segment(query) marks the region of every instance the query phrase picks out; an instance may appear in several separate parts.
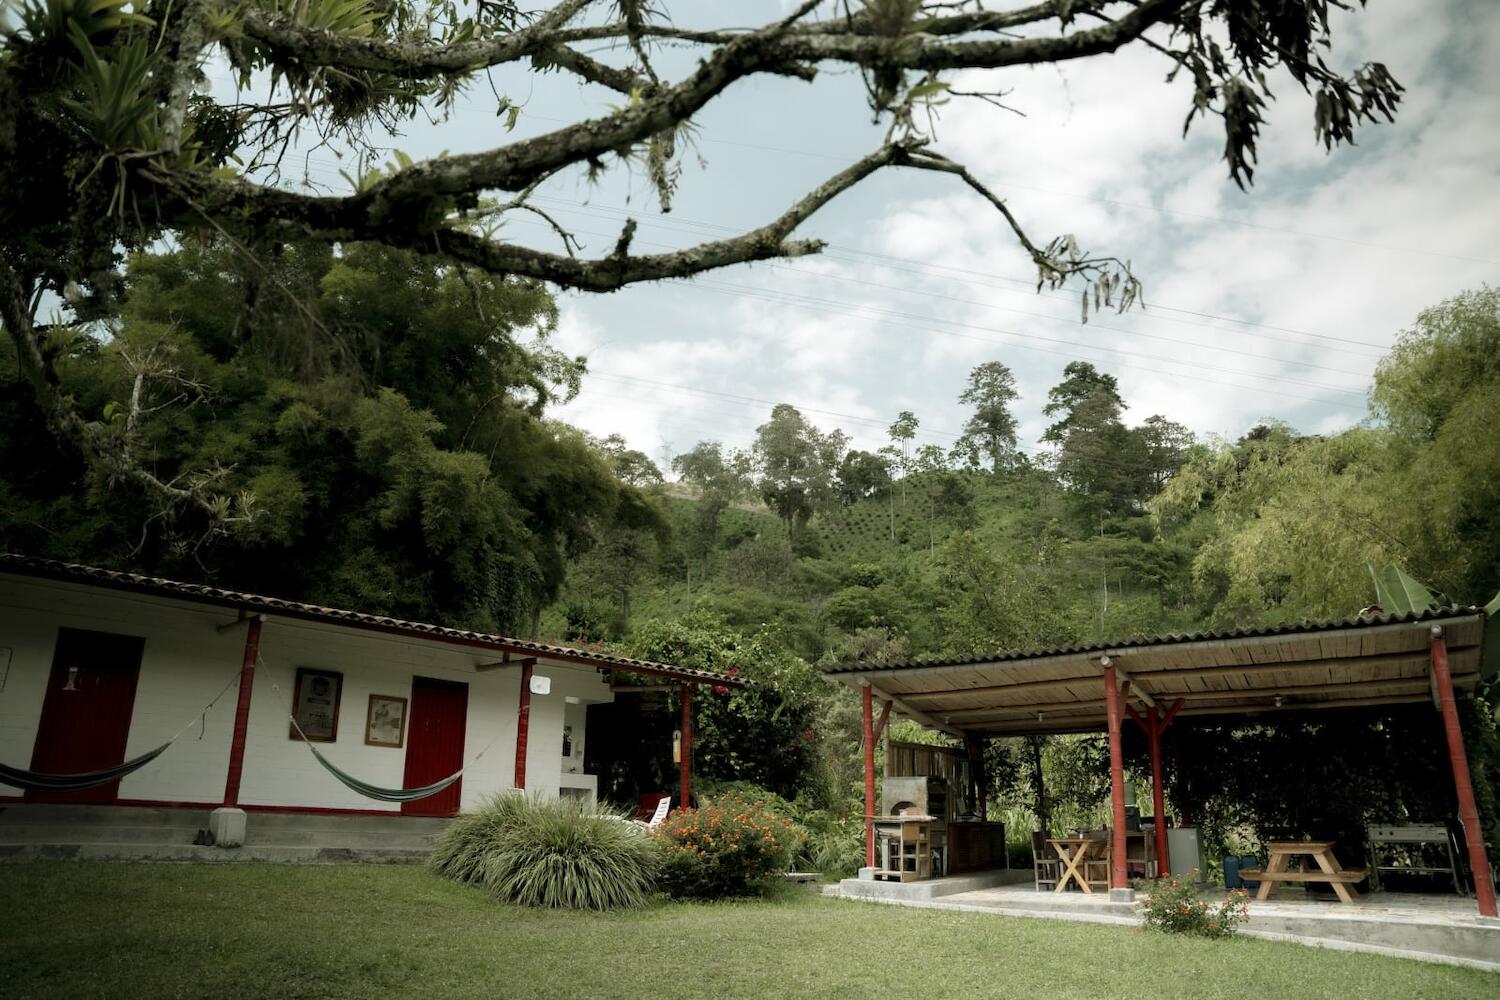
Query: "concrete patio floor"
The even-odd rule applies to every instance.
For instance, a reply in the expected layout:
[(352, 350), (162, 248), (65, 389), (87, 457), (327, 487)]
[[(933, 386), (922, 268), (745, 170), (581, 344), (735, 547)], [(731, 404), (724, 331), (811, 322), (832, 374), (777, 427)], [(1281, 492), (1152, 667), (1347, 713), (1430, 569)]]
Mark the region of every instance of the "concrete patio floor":
[[(1353, 905), (1317, 899), (1296, 888), (1281, 888), (1271, 900), (1250, 902), (1250, 919), (1240, 933), (1328, 948), (1361, 951), (1500, 971), (1500, 920), (1479, 917), (1473, 898), (1387, 891), (1359, 896)], [(1142, 924), (1137, 905), (1111, 901), (1106, 893), (1036, 891), (1027, 871), (1009, 871), (908, 883), (875, 883), (851, 879), (829, 889), (838, 897), (899, 905), (1032, 918), (1046, 918), (1134, 926)], [(1205, 890), (1205, 898), (1222, 898), (1223, 890)]]

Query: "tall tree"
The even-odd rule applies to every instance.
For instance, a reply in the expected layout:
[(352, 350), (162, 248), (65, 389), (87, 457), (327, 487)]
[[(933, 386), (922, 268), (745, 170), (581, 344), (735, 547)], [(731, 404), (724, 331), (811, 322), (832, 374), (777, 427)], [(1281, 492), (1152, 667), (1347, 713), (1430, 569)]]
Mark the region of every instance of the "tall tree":
[(690, 450), (673, 458), (671, 465), (682, 481), (694, 487), (697, 494), (692, 527), (689, 537), (690, 554), (706, 571), (707, 561), (717, 542), (720, 518), (725, 507), (749, 493), (751, 486), (751, 457), (739, 451), (726, 452), (718, 441), (702, 441)]
[(1126, 429), (1121, 419), (1121, 402), (1112, 387), (1101, 384), (1071, 408), (1063, 424), (1057, 460), (1057, 471), (1060, 478), (1092, 514), (1100, 517), (1120, 512), (1129, 506), (1136, 495), (1136, 477), (1142, 465), (1139, 453), (1141, 442)]
[(1132, 431), (1138, 440), (1140, 453), (1143, 463), (1144, 488), (1140, 499), (1143, 501), (1161, 491), (1170, 477), (1181, 467), (1195, 438), (1190, 429), (1161, 415), (1152, 415)]
[[(899, 460), (896, 466), (900, 479), (904, 480), (911, 470), (911, 451), (913, 439), (921, 423), (911, 410), (903, 410), (898, 413), (897, 417), (888, 428), (888, 435), (899, 456)], [(903, 505), (906, 497), (906, 488), (903, 480), (901, 492)]]
[(1333, 436), (1301, 437), (1284, 427), (1259, 428), (1236, 443), (1200, 449), (1150, 506), (1160, 531), (1209, 531), (1194, 560), (1193, 574), (1208, 613), (1215, 622), (1249, 623), (1347, 615), (1372, 599), (1364, 563), (1394, 562), (1459, 603), (1484, 604), (1500, 589), (1500, 437), (1494, 433), (1493, 416), (1500, 403), (1500, 290), (1485, 288), (1463, 294), (1422, 312), (1377, 368), (1370, 423)]
[[(791, 235), (832, 199), (884, 169), (921, 170), (951, 175), (995, 209), (1048, 286), (1081, 283), (1084, 305), (1129, 307), (1140, 285), (1122, 258), (1084, 251), (1070, 235), (1037, 242), (1024, 231), (1008, 204), (962, 165), (932, 150), (931, 107), (944, 100), (993, 97), (948, 87), (962, 70), (1054, 65), (1149, 46), (1190, 83), (1189, 117), (1223, 122), (1229, 177), (1249, 184), (1266, 100), (1281, 70), (1313, 97), (1315, 137), (1328, 146), (1352, 141), (1358, 124), (1392, 116), (1402, 90), (1380, 62), (1336, 70), (1328, 0), (1142, 0), (1134, 3), (1044, 2), (998, 12), (942, 0), (869, 0), (858, 7), (806, 2), (760, 26), (676, 26), (666, 3), (559, 0), (535, 13), (511, 2), (460, 4), (422, 0), (149, 0), (35, 0), (12, 6), (0, 32), (0, 310), (35, 401), (55, 433), (92, 464), (212, 521), (233, 515), (233, 503), (207, 483), (170, 483), (139, 462), (62, 391), (41, 311), (63, 303), (61, 323), (69, 328), (118, 318), (122, 304), (115, 254), (199, 229), (224, 233), (241, 252), (264, 264), (288, 238), (379, 243), (487, 271), (599, 291), (756, 260), (816, 253), (823, 243)], [(880, 145), (796, 199), (781, 215), (749, 231), (668, 253), (638, 253), (631, 219), (608, 252), (593, 257), (531, 197), (544, 182), (566, 174), (592, 176), (618, 162), (642, 165), (665, 211), (679, 183), (694, 116), (723, 94), (750, 91), (766, 75), (813, 81), (824, 67), (860, 74), (871, 112), (886, 125)], [(515, 68), (534, 72), (526, 91), (552, 73), (613, 102), (612, 110), (490, 148), (418, 162), (399, 154), (383, 169), (376, 162), (409, 121), (434, 118), (454, 132), (463, 127), (449, 117), (461, 93), (482, 92), (495, 73)], [(283, 183), (282, 160), (304, 134), (346, 150), (355, 165), (342, 192), (302, 190)], [(555, 250), (508, 240), (507, 217), (530, 210), (554, 227)], [(676, 79), (651, 54), (667, 44), (693, 50)], [(199, 69), (206, 64), (232, 67), (238, 78), (232, 96)], [(511, 97), (493, 90), (496, 110), (512, 126), (523, 112)]]
[(136, 483), (110, 483), (104, 471), (59, 453), (37, 418), (30, 384), (18, 380), (10, 357), (0, 427), (0, 542), (5, 548), (195, 579), (323, 603), (525, 634), (560, 584), (566, 563), (636, 491), (618, 482), (578, 432), (542, 419), (547, 405), (572, 393), (580, 367), (546, 345), (556, 307), (536, 282), (464, 271), (416, 254), (351, 242), (335, 252), (316, 244), (288, 244), (270, 274), (251, 265), (230, 243), (187, 240), (174, 253), (134, 255), (125, 274), (129, 296), (120, 326), (108, 338), (59, 340), (59, 385), (120, 449), (169, 483), (206, 483), (223, 495), (244, 498), (209, 530), (195, 517), (164, 517), (153, 493)]
[(1043, 414), (1050, 417), (1061, 415), (1043, 434), (1042, 441), (1057, 444), (1064, 440), (1075, 419), (1075, 412), (1097, 392), (1103, 394), (1095, 409), (1113, 404), (1117, 411), (1123, 411), (1124, 405), (1114, 376), (1099, 372), (1090, 362), (1076, 361), (1067, 364), (1063, 370), (1064, 380), (1049, 390), (1047, 403), (1043, 408)]
[(847, 437), (840, 430), (824, 433), (808, 422), (796, 408), (788, 404), (778, 404), (773, 408), (769, 421), (757, 428), (754, 449), (758, 478), (757, 485), (762, 498), (783, 522), (790, 540), (795, 540), (797, 533), (817, 511), (829, 509), (837, 503), (837, 473), (847, 445)]
[(851, 505), (862, 499), (867, 499), (888, 488), (891, 482), (890, 462), (885, 456), (861, 450), (851, 450), (844, 457), (839, 466), (838, 485), (841, 503)]
[(966, 387), (959, 397), (959, 402), (973, 407), (974, 411), (964, 425), (964, 432), (953, 448), (954, 455), (974, 468), (979, 468), (982, 457), (989, 460), (991, 470), (997, 472), (1010, 466), (1015, 461), (1017, 446), (1017, 425), (1010, 407), (1020, 396), (1013, 373), (1002, 362), (990, 361), (976, 366), (971, 372)]
[(639, 487), (661, 485), (664, 481), (661, 469), (644, 452), (630, 448), (624, 437), (617, 433), (612, 433), (593, 445), (603, 456), (613, 472), (622, 482)]

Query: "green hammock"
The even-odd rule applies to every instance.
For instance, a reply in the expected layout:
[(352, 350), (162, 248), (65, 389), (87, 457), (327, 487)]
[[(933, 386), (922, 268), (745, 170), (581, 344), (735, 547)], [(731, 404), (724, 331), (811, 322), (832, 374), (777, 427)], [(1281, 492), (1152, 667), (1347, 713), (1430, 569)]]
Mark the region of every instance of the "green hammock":
[(114, 782), (151, 762), (166, 750), (173, 741), (169, 741), (154, 749), (113, 767), (100, 770), (70, 774), (52, 774), (19, 769), (0, 764), (0, 783), (24, 789), (62, 792), (79, 791)]
[(362, 781), (344, 772), (329, 761), (304, 737), (305, 744), (319, 763), (343, 784), (360, 795), (380, 801), (393, 802), (405, 802), (418, 800), (441, 792), (459, 779), (463, 773), (463, 769), (435, 783), (418, 788), (402, 789), (383, 788)]

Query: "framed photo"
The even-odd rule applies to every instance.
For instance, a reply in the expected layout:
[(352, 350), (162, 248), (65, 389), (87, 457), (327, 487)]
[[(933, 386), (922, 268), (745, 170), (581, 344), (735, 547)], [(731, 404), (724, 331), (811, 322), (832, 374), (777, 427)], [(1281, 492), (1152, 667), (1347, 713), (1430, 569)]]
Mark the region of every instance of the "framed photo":
[(365, 739), (367, 745), (382, 747), (400, 748), (404, 745), (405, 725), (408, 702), (406, 698), (371, 694), (369, 698)]
[(296, 726), (289, 729), (289, 739), (298, 739), (297, 726), (311, 742), (335, 742), (337, 733), (342, 683), (342, 673), (311, 668), (297, 668), (293, 703)]

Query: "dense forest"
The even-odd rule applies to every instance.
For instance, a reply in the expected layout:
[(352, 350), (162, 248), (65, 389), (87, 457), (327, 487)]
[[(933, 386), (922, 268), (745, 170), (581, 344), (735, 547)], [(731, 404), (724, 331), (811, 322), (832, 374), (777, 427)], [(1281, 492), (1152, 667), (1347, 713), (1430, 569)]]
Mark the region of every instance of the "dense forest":
[[(0, 348), (0, 548), (445, 623), (580, 643), (752, 677), (758, 685), (702, 698), (698, 769), (710, 782), (753, 781), (796, 803), (834, 868), (855, 849), (857, 729), (852, 697), (817, 676), (819, 663), (951, 654), (1353, 614), (1374, 598), (1366, 565), (1393, 562), (1458, 604), (1485, 604), (1500, 587), (1500, 292), (1473, 290), (1423, 312), (1378, 366), (1365, 421), (1339, 435), (1311, 436), (1275, 422), (1223, 441), (1155, 415), (1127, 423), (1127, 388), (1088, 362), (1067, 363), (1047, 394), (1042, 442), (1017, 440), (1015, 377), (999, 358), (974, 367), (960, 398), (969, 418), (953, 449), (916, 444), (919, 414), (892, 414), (887, 446), (867, 452), (785, 404), (772, 408), (750, 442), (702, 441), (661, 467), (618, 436), (598, 438), (550, 418), (548, 409), (578, 393), (588, 363), (549, 346), (557, 306), (540, 283), (445, 266), (398, 249), (284, 244), (262, 266), (212, 238), (130, 258), (122, 319), (93, 329), (61, 328), (50, 344), (63, 389), (95, 426), (161, 480), (217, 502), (179, 505), (110, 478), (54, 438), (9, 345)], [(1350, 823), (1379, 815), (1439, 819), (1450, 813), (1436, 722), (1421, 707), (1259, 723), (1182, 725), (1167, 789), (1175, 808), (1191, 809), (1213, 841), (1316, 813)], [(1108, 780), (1099, 738), (994, 741), (997, 804), (1020, 830), (1037, 818), (1084, 822), (1101, 806)], [(1493, 685), (1467, 706), (1466, 723), (1485, 823), (1496, 833), (1500, 759)], [(622, 795), (664, 772), (670, 705), (632, 715), (642, 750), (610, 777)], [(1270, 784), (1255, 777), (1317, 758), (1338, 780)]]

